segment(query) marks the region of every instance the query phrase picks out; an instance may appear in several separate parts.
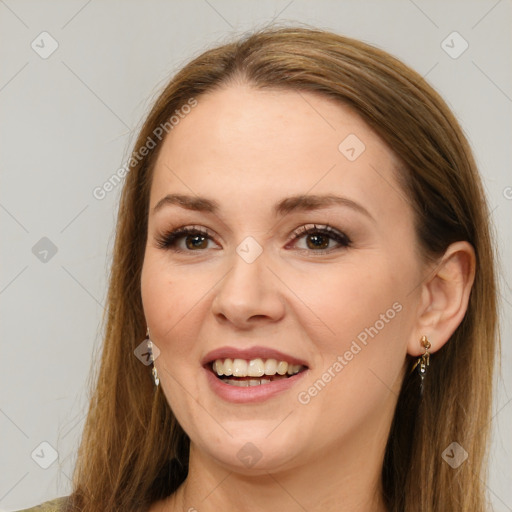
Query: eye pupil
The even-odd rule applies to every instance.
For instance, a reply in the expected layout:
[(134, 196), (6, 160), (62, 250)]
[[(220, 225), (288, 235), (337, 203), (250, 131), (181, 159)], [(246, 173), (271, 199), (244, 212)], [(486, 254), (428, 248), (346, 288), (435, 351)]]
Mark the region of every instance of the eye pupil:
[[(202, 249), (206, 248), (207, 243), (207, 239), (205, 236), (201, 235), (190, 235), (186, 237), (186, 245), (188, 249)], [(193, 240), (191, 243), (191, 239)], [(206, 241), (206, 246), (205, 244)]]
[[(307, 239), (307, 243), (308, 247), (312, 249), (319, 248), (323, 249), (327, 247), (329, 243), (329, 242), (328, 238), (323, 235), (320, 235), (317, 234), (313, 235), (308, 235)], [(310, 243), (311, 241), (312, 245)]]

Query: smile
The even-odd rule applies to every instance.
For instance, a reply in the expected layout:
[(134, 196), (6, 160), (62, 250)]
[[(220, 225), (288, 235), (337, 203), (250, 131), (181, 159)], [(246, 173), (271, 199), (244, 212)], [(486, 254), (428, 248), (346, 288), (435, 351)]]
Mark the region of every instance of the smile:
[(249, 360), (225, 358), (227, 359), (217, 359), (211, 363), (212, 372), (223, 382), (234, 386), (243, 387), (258, 386), (270, 383), (277, 380), (286, 379), (306, 369), (303, 365), (290, 363), (286, 361), (280, 361), (271, 358), (267, 359), (258, 358)]

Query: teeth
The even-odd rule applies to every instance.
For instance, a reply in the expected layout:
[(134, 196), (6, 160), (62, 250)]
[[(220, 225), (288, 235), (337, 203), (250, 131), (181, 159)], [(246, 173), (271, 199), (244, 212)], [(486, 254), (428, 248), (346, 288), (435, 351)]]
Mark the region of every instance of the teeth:
[(249, 385), (249, 381), (245, 380), (246, 381), (242, 380), (239, 381), (231, 379), (223, 379), (223, 380), (225, 383), (240, 387), (248, 387)]
[(260, 378), (262, 379), (235, 380), (237, 379), (222, 379), (223, 382), (230, 385), (241, 387), (247, 387), (263, 385), (272, 382), (270, 379)]
[(288, 367), (287, 371), (288, 375), (293, 375), (299, 372), (301, 367), (301, 365), (288, 365)]
[[(274, 359), (270, 359), (264, 360), (260, 358), (247, 361), (242, 359), (233, 359), (226, 358), (225, 360), (217, 359), (212, 364), (212, 368), (213, 372), (220, 376), (249, 377), (261, 377), (265, 375), (269, 376), (276, 375), (293, 375), (305, 368), (301, 365), (290, 364), (285, 361), (278, 361)], [(262, 381), (267, 379), (258, 379), (253, 381), (259, 383), (249, 385), (259, 385), (260, 380)], [(253, 382), (251, 381), (239, 381), (242, 382)], [(238, 384), (244, 387), (245, 384)]]
[(279, 375), (283, 375), (287, 373), (288, 367), (288, 363), (283, 361), (280, 361), (277, 366), (277, 372)]
[(229, 376), (233, 375), (233, 360), (228, 358), (226, 359), (225, 359), (223, 365), (222, 363), (223, 373), (224, 375)]
[[(248, 366), (246, 361), (241, 359), (234, 359), (233, 364), (233, 376), (238, 377), (244, 377), (248, 375), (247, 372)], [(223, 364), (221, 360), (221, 367), (223, 370)]]
[(274, 359), (267, 359), (265, 362), (265, 366), (264, 370), (266, 375), (275, 375), (275, 374), (277, 370), (277, 361)]
[(255, 377), (260, 377), (265, 374), (265, 367), (264, 363), (262, 359), (258, 358), (259, 359), (250, 360), (247, 371), (248, 376)]

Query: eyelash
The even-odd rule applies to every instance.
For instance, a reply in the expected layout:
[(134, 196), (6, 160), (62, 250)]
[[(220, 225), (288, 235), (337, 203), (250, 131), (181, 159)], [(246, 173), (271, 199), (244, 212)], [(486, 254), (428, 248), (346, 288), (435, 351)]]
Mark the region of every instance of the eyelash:
[[(197, 251), (189, 250), (184, 250), (176, 248), (176, 242), (181, 238), (188, 236), (203, 236), (210, 240), (214, 240), (212, 235), (207, 229), (200, 227), (189, 226), (179, 228), (173, 231), (167, 232), (161, 235), (156, 238), (157, 248), (162, 249), (171, 250), (175, 252), (188, 253), (204, 251), (206, 249), (198, 249)], [(353, 244), (349, 237), (343, 233), (338, 231), (327, 225), (318, 226), (315, 224), (302, 226), (296, 229), (288, 242), (294, 241), (311, 234), (320, 234), (326, 236), (335, 241), (341, 246), (336, 249), (347, 248)], [(299, 251), (306, 252), (310, 252), (319, 255), (330, 253), (337, 248), (332, 248), (328, 249), (317, 250), (309, 249), (299, 249)]]

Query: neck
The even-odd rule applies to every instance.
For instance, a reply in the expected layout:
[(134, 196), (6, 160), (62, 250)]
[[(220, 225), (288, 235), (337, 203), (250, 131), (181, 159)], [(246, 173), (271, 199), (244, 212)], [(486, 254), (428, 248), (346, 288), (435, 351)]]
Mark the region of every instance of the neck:
[(387, 431), (381, 436), (367, 437), (365, 444), (355, 443), (339, 447), (328, 446), (313, 458), (283, 470), (261, 470), (253, 475), (239, 473), (234, 469), (228, 469), (191, 444), (189, 472), (186, 480), (168, 500), (162, 510), (166, 512), (212, 512), (220, 510), (227, 512), (262, 512), (270, 510), (278, 510), (282, 512), (302, 511), (317, 512), (386, 512), (382, 491), (381, 474), (385, 443)]

